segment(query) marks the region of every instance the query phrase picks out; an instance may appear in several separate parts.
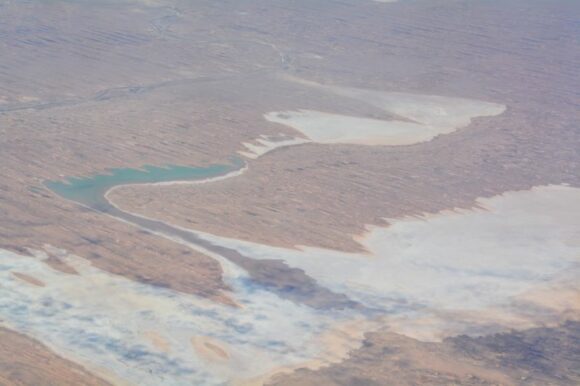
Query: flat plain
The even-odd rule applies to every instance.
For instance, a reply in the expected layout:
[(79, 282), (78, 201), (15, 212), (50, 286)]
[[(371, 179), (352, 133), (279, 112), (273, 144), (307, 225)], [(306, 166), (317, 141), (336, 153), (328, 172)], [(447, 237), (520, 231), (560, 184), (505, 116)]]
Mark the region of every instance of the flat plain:
[[(579, 383), (580, 257), (580, 77), (580, 3), (562, 0), (454, 1), (449, 0), (389, 1), (154, 0), (92, 1), (0, 1), (0, 358), (0, 385), (114, 384), (439, 385), (573, 385)], [(49, 188), (56, 183), (91, 186), (103, 175), (170, 173), (176, 166), (207, 177), (118, 182), (75, 201)], [(224, 175), (202, 174), (214, 168)]]

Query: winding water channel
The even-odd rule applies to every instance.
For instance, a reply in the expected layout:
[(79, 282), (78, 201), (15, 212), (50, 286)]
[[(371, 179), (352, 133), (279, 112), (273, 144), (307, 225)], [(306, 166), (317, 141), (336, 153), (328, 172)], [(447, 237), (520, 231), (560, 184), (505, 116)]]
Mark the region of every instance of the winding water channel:
[(215, 253), (244, 269), (257, 284), (273, 291), (281, 297), (316, 308), (361, 308), (356, 302), (351, 301), (344, 295), (335, 293), (318, 285), (316, 281), (304, 274), (302, 270), (290, 267), (281, 260), (256, 260), (243, 255), (234, 249), (218, 245), (198, 236), (194, 231), (181, 229), (170, 224), (129, 213), (118, 208), (107, 199), (107, 193), (116, 188), (133, 184), (202, 183), (239, 176), (246, 169), (245, 162), (234, 157), (230, 165), (213, 165), (206, 167), (194, 167), (176, 166), (160, 167), (146, 166), (141, 169), (124, 168), (111, 170), (109, 174), (101, 174), (83, 178), (69, 178), (65, 181), (49, 181), (45, 185), (58, 195), (88, 208), (134, 225), (144, 230), (164, 236), (174, 240), (180, 240), (196, 246), (203, 252)]

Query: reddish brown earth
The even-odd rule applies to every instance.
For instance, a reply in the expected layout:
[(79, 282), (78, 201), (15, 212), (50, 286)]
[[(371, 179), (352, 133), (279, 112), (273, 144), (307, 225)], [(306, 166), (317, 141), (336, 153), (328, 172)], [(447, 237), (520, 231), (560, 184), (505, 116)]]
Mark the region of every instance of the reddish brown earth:
[(65, 386), (83, 385), (90, 386), (104, 386), (110, 384), (89, 373), (81, 367), (56, 355), (47, 347), (33, 340), (22, 335), (0, 327), (0, 384), (6, 386), (26, 386), (30, 385)]
[[(117, 191), (113, 198), (123, 207), (198, 230), (275, 245), (290, 246), (301, 244), (349, 250), (361, 249), (355, 239), (370, 224), (385, 224), (383, 219), (473, 205), (475, 199), (546, 184), (580, 185), (580, 97), (578, 33), (579, 2), (568, 1), (413, 1), (388, 4), (359, 0), (336, 2), (242, 0), (225, 2), (168, 0), (164, 1), (75, 2), (63, 1), (0, 2), (0, 247), (27, 254), (53, 246), (85, 258), (99, 268), (128, 278), (228, 303), (232, 302), (218, 263), (209, 257), (56, 197), (44, 187), (43, 181), (105, 172), (108, 168), (171, 164), (200, 166), (227, 162), (243, 145), (263, 134), (299, 135), (288, 128), (265, 122), (263, 113), (304, 108), (384, 119), (393, 118), (375, 108), (285, 80), (288, 76), (334, 85), (475, 99), (505, 104), (509, 109), (498, 117), (477, 119), (470, 127), (417, 146), (387, 147), (307, 145), (281, 149), (249, 163), (249, 171), (241, 177), (208, 185), (155, 188), (133, 187)], [(573, 322), (559, 327), (475, 338), (454, 338), (435, 345), (388, 333), (369, 334), (363, 347), (343, 362), (315, 372), (302, 370), (274, 381), (281, 385), (369, 385), (395, 381), (401, 384), (578, 384), (578, 328)], [(4, 329), (0, 333), (0, 385), (105, 384), (78, 366), (59, 357), (37, 341)], [(54, 254), (46, 262), (66, 275), (76, 273)], [(42, 285), (29, 277), (19, 277), (30, 285)], [(258, 263), (254, 271), (265, 272)]]

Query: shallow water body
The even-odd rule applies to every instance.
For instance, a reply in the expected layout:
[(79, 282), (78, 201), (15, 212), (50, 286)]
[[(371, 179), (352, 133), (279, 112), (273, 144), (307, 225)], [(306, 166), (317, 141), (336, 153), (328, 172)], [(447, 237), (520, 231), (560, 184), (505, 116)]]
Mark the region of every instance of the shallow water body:
[[(109, 202), (105, 195), (111, 189), (129, 184), (194, 183), (235, 176), (243, 170), (244, 162), (238, 158), (232, 158), (230, 165), (215, 165), (200, 168), (179, 166), (159, 167), (146, 166), (141, 169), (113, 169), (110, 174), (100, 174), (84, 178), (68, 178), (65, 182), (53, 181), (47, 182), (46, 186), (60, 196), (84, 206), (132, 224), (140, 228), (154, 233), (158, 233), (164, 237), (195, 245), (206, 251), (210, 251), (246, 270), (255, 284), (271, 291), (289, 300), (321, 309), (340, 308), (356, 308), (357, 304), (351, 301), (344, 295), (334, 293), (320, 286), (309, 277), (274, 259), (268, 262), (255, 260), (232, 249), (201, 238), (194, 232), (177, 228), (171, 225), (154, 219), (150, 219), (121, 210)], [(293, 278), (292, 291), (288, 290), (282, 281), (283, 276)]]
[(49, 181), (45, 183), (46, 187), (55, 193), (64, 198), (94, 209), (100, 209), (109, 205), (103, 196), (112, 187), (129, 184), (145, 184), (178, 181), (195, 181), (219, 176), (241, 167), (244, 163), (239, 158), (233, 158), (230, 165), (212, 165), (205, 167), (197, 167), (170, 165), (162, 167), (146, 165), (139, 169), (135, 168), (118, 168), (110, 170), (108, 174), (98, 174), (86, 177), (70, 177), (63, 181)]

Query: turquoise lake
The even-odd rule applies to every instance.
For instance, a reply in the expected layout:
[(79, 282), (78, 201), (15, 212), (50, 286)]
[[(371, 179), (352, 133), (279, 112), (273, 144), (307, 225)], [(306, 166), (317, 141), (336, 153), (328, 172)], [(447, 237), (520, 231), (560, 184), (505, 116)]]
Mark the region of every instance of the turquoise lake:
[(212, 165), (205, 167), (195, 167), (170, 165), (162, 167), (146, 165), (141, 168), (125, 168), (111, 169), (107, 174), (100, 174), (84, 177), (70, 177), (61, 181), (48, 181), (44, 184), (55, 193), (64, 198), (97, 210), (106, 210), (109, 206), (104, 197), (107, 190), (118, 185), (154, 183), (177, 181), (192, 181), (216, 177), (237, 169), (244, 164), (240, 159), (233, 159), (230, 165)]

